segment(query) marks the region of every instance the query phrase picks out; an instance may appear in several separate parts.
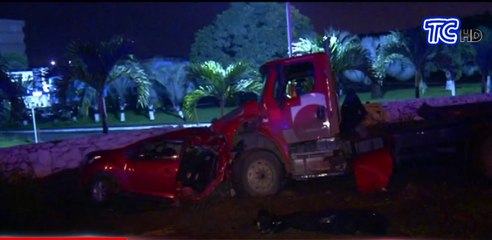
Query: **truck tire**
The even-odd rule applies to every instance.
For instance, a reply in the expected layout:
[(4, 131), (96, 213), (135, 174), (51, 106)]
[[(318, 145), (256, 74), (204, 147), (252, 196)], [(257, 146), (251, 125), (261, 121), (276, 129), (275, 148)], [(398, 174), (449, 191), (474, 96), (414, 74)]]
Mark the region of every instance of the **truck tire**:
[(273, 153), (265, 151), (254, 151), (245, 155), (233, 164), (233, 186), (236, 192), (240, 196), (252, 196), (259, 197), (273, 195), (279, 191), (284, 177), (284, 170), (278, 159)]

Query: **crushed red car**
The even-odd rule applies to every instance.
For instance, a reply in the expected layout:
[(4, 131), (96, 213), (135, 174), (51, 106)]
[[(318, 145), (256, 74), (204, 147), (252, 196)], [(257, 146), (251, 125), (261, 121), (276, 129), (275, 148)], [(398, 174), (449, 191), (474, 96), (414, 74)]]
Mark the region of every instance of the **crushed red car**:
[(109, 202), (116, 193), (131, 193), (170, 199), (182, 198), (192, 201), (199, 201), (212, 192), (216, 185), (223, 180), (225, 171), (227, 154), (223, 152), (225, 141), (219, 136), (213, 133), (207, 128), (188, 128), (169, 132), (155, 137), (145, 139), (118, 149), (93, 152), (87, 155), (81, 167), (81, 182), (84, 188), (89, 191), (92, 201), (97, 204), (104, 204)]

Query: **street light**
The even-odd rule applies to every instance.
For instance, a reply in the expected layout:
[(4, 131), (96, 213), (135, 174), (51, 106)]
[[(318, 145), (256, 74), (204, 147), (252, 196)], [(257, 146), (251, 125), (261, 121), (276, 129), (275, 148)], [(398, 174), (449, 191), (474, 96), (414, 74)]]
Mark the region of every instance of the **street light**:
[(43, 105), (40, 100), (40, 99), (43, 94), (43, 92), (38, 90), (36, 90), (32, 92), (32, 96), (27, 96), (23, 97), (24, 102), (26, 106), (26, 107), (31, 109), (33, 124), (33, 128), (35, 143), (38, 143), (38, 137), (36, 124), (35, 113), (35, 108)]

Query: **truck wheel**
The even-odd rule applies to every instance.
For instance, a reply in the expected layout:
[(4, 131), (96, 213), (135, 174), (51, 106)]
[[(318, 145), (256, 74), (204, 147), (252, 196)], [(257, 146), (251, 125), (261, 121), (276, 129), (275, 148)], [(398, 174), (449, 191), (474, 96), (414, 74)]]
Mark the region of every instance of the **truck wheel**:
[(90, 195), (92, 202), (96, 205), (101, 206), (105, 206), (109, 204), (113, 199), (115, 194), (117, 190), (116, 184), (108, 177), (104, 177), (100, 176), (98, 177), (97, 177), (93, 180), (89, 190), (90, 190)]
[(233, 165), (233, 185), (238, 194), (242, 196), (267, 196), (276, 194), (280, 189), (284, 174), (283, 168), (276, 156), (272, 153), (264, 151), (257, 151), (246, 155)]

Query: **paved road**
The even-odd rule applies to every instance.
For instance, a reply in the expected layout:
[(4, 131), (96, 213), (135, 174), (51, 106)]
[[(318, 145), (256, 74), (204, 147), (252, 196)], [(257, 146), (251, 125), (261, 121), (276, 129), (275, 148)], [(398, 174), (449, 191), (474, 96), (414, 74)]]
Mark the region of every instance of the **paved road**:
[[(76, 128), (54, 129), (41, 129), (38, 133), (38, 138), (40, 142), (69, 139), (87, 136), (90, 135), (102, 135), (102, 129), (98, 127), (94, 128)], [(30, 142), (34, 142), (34, 135), (33, 130), (13, 130), (11, 131), (0, 131), (0, 135), (7, 137), (16, 137)], [(109, 130), (110, 133), (130, 131), (162, 127), (178, 126), (178, 124), (164, 124), (160, 125), (138, 126), (114, 127), (110, 127)], [(209, 123), (193, 123), (182, 125), (185, 127), (208, 126), (211, 124)]]

